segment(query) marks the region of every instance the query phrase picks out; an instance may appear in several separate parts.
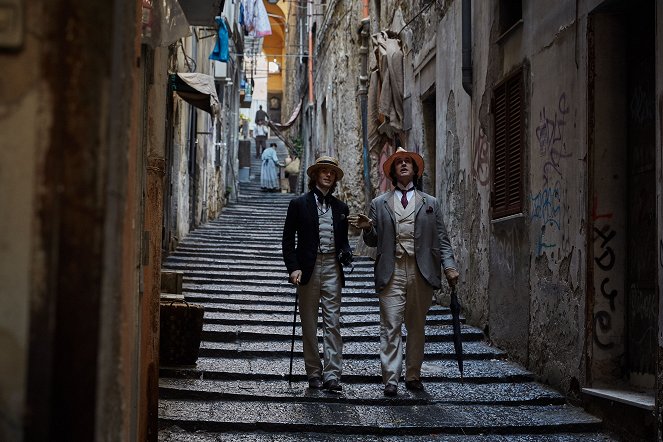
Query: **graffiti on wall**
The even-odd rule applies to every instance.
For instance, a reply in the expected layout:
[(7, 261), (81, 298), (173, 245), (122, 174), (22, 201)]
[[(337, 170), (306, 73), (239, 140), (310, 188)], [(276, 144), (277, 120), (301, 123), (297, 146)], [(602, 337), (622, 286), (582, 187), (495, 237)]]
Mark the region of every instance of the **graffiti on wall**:
[(567, 149), (564, 134), (564, 130), (566, 123), (566, 117), (570, 110), (567, 102), (566, 93), (562, 93), (559, 98), (555, 110), (551, 112), (544, 106), (539, 113), (540, 120), (536, 130), (536, 135), (540, 156), (544, 158), (542, 169), (542, 183), (541, 188), (534, 190), (530, 196), (530, 217), (531, 221), (540, 223), (540, 233), (535, 246), (535, 251), (537, 256), (541, 255), (545, 250), (557, 247), (556, 239), (561, 228), (562, 210), (562, 184), (563, 176), (561, 166), (562, 160), (571, 156)]
[[(594, 236), (593, 241), (595, 245), (594, 261), (595, 267), (595, 281), (602, 281), (599, 283), (601, 298), (608, 301), (608, 309), (601, 309), (594, 313), (594, 341), (599, 348), (606, 350), (614, 347), (615, 343), (607, 341), (601, 337), (609, 333), (612, 329), (612, 316), (616, 309), (615, 304), (615, 300), (619, 294), (617, 290), (610, 288), (610, 274), (616, 262), (616, 256), (611, 244), (618, 233), (610, 227), (609, 221), (612, 219), (613, 213), (598, 213), (598, 198), (595, 196), (593, 200), (592, 209), (592, 218), (594, 222)], [(600, 301), (596, 303), (600, 306), (605, 305)]]
[(543, 183), (544, 187), (548, 185), (548, 182), (552, 175), (556, 175), (561, 176), (560, 161), (571, 156), (571, 153), (566, 153), (566, 144), (564, 138), (564, 130), (566, 123), (565, 117), (569, 112), (569, 108), (566, 101), (566, 94), (562, 93), (558, 101), (557, 109), (551, 114), (547, 111), (545, 105), (540, 112), (540, 122), (536, 130), (536, 135), (539, 146), (541, 156), (546, 158), (543, 167)]
[(547, 227), (554, 230), (560, 230), (561, 216), (561, 208), (560, 183), (558, 180), (554, 186), (544, 188), (535, 195), (530, 197), (531, 203), (530, 211), (531, 215), (531, 220), (538, 220), (541, 224), (541, 234), (538, 239), (536, 247), (537, 256), (542, 254), (545, 249), (556, 247), (556, 244), (545, 242), (545, 231)]
[(482, 126), (479, 126), (479, 133), (474, 144), (472, 156), (473, 160), (472, 165), (472, 172), (474, 176), (482, 186), (488, 185), (490, 181), (489, 146), (488, 138)]

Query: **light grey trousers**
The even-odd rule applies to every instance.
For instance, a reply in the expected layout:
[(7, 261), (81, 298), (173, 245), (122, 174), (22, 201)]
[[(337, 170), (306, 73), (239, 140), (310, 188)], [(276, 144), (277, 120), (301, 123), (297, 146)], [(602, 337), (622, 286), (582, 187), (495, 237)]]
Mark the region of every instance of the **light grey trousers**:
[(426, 315), (432, 303), (433, 289), (424, 279), (418, 270), (415, 257), (406, 255), (396, 259), (394, 272), (388, 284), (379, 295), (380, 309), (380, 358), (384, 385), (391, 384), (397, 385), (402, 372), (403, 350), (401, 328), (404, 322), (407, 331), (406, 348), (406, 368), (405, 381), (419, 380), (424, 354), (425, 330)]
[[(341, 287), (341, 270), (334, 253), (318, 253), (312, 276), (308, 284), (297, 287), (302, 331), (303, 351), (306, 371), (308, 378), (321, 377), (324, 382), (333, 379), (340, 380), (341, 376), (342, 356), (342, 341), (340, 329)], [(323, 346), (323, 358), (324, 366), (321, 362), (317, 336), (318, 312), (320, 305), (322, 306)]]

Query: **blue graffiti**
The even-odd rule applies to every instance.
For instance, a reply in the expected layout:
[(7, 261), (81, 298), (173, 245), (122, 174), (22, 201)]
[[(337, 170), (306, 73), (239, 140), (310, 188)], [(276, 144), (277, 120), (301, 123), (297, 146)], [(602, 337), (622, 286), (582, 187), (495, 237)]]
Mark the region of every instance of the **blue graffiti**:
[(558, 180), (553, 187), (547, 187), (530, 197), (531, 206), (530, 217), (532, 221), (536, 219), (541, 222), (541, 232), (537, 241), (536, 249), (539, 256), (544, 250), (556, 247), (556, 244), (544, 242), (544, 238), (546, 227), (549, 227), (553, 229), (560, 230), (561, 224), (561, 198), (560, 183)]
[(561, 200), (560, 183), (558, 180), (553, 187), (547, 187), (530, 197), (531, 203), (531, 220), (539, 219), (543, 226), (548, 225), (552, 227), (560, 228)]

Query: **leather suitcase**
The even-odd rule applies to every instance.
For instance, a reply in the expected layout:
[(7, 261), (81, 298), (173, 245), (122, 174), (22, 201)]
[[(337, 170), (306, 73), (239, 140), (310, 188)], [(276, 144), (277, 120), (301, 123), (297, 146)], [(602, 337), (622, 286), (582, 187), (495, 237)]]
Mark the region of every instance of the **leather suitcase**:
[(160, 304), (160, 346), (159, 351), (160, 365), (194, 365), (198, 357), (202, 333), (204, 308), (201, 306), (177, 300)]

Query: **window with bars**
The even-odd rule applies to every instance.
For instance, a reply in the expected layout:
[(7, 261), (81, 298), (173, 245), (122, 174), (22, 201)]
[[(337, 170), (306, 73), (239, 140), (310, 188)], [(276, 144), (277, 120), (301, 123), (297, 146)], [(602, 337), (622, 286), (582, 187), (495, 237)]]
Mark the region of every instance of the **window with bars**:
[(518, 71), (509, 76), (494, 88), (493, 95), (493, 107), (494, 130), (493, 149), (492, 216), (493, 220), (522, 212), (523, 184), (522, 156), (523, 152), (523, 70), (519, 69)]

